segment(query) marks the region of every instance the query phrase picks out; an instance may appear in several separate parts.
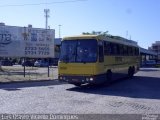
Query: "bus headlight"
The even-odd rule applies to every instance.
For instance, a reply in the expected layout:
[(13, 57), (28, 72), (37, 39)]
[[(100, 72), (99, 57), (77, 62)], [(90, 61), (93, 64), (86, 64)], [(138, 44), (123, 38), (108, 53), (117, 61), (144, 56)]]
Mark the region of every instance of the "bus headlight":
[(92, 76), (89, 80), (92, 81), (94, 80)]
[(86, 81), (93, 81), (95, 79), (92, 77), (88, 77), (90, 78), (86, 78)]

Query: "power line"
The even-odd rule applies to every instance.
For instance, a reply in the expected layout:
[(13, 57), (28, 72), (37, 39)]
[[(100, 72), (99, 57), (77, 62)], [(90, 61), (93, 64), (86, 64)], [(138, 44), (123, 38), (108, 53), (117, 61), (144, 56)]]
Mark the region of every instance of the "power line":
[(10, 5), (12, 4), (8, 5), (10, 4), (6, 5), (0, 5), (0, 7), (15, 7), (28, 6), (33, 6), (42, 5), (47, 4), (45, 5), (56, 4), (69, 3), (75, 2), (86, 1), (88, 0), (65, 0), (67, 1), (54, 2), (42, 3), (28, 4), (17, 4), (13, 5), (15, 4)]

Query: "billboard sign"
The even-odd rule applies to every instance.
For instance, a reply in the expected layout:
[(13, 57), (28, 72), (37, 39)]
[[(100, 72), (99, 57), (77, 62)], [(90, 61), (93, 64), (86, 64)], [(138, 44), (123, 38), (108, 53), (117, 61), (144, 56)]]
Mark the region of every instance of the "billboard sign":
[(0, 57), (21, 57), (40, 58), (45, 58), (49, 57), (53, 58), (54, 56), (54, 47), (55, 31), (52, 29), (47, 30), (38, 28), (26, 27), (7, 26), (0, 26)]

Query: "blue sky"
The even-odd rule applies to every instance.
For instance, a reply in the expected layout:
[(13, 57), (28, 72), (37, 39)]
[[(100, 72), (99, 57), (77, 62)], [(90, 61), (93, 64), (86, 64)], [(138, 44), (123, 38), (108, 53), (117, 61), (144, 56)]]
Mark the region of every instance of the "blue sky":
[[(73, 35), (78, 35), (83, 32), (102, 31), (109, 31), (109, 34), (116, 35), (120, 36), (137, 41), (140, 46), (144, 48), (148, 48), (153, 43), (160, 40), (160, 13), (159, 15), (160, 7), (160, 0), (88, 0), (73, 2), (66, 2), (69, 1), (75, 1), (73, 0), (0, 0), (0, 22), (4, 22), (6, 25), (21, 26), (27, 26), (32, 23), (33, 27), (44, 28), (45, 26), (44, 9), (46, 8), (50, 9), (50, 17), (48, 20), (48, 24), (51, 29), (56, 29), (56, 37), (59, 37), (59, 25), (61, 25), (61, 37)], [(24, 5), (26, 4), (38, 4), (40, 5)], [(40, 3), (52, 3), (50, 4), (39, 4)], [(9, 6), (14, 4), (15, 6)], [(21, 6), (16, 6), (17, 5), (23, 5)], [(62, 2), (64, 3), (57, 3)]]

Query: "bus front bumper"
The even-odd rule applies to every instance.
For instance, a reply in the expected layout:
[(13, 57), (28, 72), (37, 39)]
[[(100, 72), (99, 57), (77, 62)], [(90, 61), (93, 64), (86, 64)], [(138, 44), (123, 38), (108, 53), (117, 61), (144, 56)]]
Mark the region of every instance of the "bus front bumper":
[(60, 75), (58, 76), (59, 80), (60, 81), (67, 82), (73, 84), (78, 84), (76, 83), (80, 84), (93, 83), (95, 83), (97, 79), (97, 77), (95, 76), (72, 76)]

